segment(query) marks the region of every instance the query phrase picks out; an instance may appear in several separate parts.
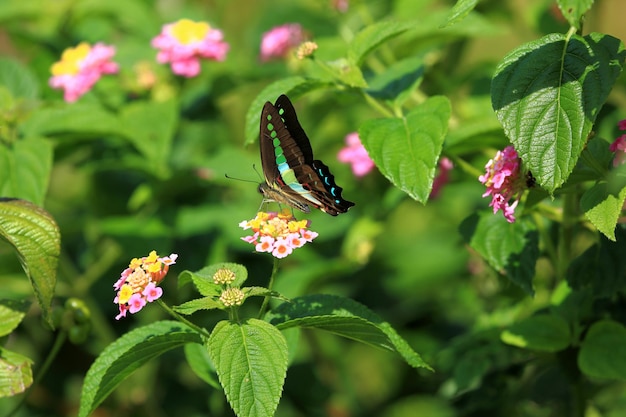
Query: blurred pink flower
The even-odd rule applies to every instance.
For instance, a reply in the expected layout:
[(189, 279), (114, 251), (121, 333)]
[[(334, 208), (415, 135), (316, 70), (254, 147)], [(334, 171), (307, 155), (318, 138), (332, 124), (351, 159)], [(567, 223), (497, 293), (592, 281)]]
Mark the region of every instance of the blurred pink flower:
[(618, 124), (618, 128), (621, 130), (626, 130), (626, 119), (619, 121)]
[(294, 23), (290, 23), (275, 27), (263, 34), (260, 50), (260, 57), (262, 61), (267, 61), (273, 58), (284, 58), (289, 52), (293, 48), (297, 46), (305, 40), (305, 34), (300, 24)]
[(615, 156), (613, 160), (613, 166), (616, 167), (626, 162), (626, 134), (625, 134), (618, 137), (610, 146), (610, 151), (615, 153)]
[(356, 177), (362, 177), (369, 173), (373, 169), (375, 165), (362, 144), (358, 135), (358, 133), (354, 132), (347, 135), (345, 139), (347, 146), (339, 151), (338, 155), (338, 159), (340, 162), (352, 164), (352, 170)]
[(176, 22), (164, 25), (160, 34), (153, 38), (151, 43), (154, 48), (158, 49), (157, 61), (163, 64), (170, 63), (173, 73), (186, 77), (196, 77), (200, 71), (200, 58), (210, 59), (223, 62), (229, 49), (229, 44), (223, 41), (223, 35), (220, 30), (212, 29), (207, 22), (197, 22), (187, 19), (182, 19)]
[(115, 48), (101, 43), (96, 43), (93, 47), (88, 44), (83, 42), (74, 48), (69, 48), (64, 51), (60, 60), (51, 66), (51, 70), (52, 76), (49, 81), (49, 85), (56, 89), (64, 89), (64, 100), (68, 102), (74, 102), (83, 95), (88, 92), (99, 79), (105, 74), (113, 74), (119, 72), (119, 65), (111, 60), (115, 53)]
[[(492, 199), (490, 205), (493, 209), (494, 215), (499, 210), (503, 211), (504, 216), (509, 223), (513, 223), (515, 220), (514, 211), (519, 202), (522, 192), (526, 186), (526, 175), (520, 175), (520, 160), (516, 151), (512, 146), (508, 146), (502, 151), (498, 151), (493, 159), (489, 161), (485, 167), (486, 173), (479, 177), (479, 181), (487, 186), (487, 191), (482, 195), (485, 197), (491, 195)], [(509, 204), (510, 199), (514, 199), (513, 203)]]
[(342, 13), (348, 12), (347, 11), (349, 7), (349, 0), (331, 0), (331, 4), (333, 8)]
[(449, 173), (453, 168), (454, 166), (451, 160), (446, 157), (444, 157), (439, 160), (438, 169), (438, 173), (433, 182), (431, 193), (429, 198), (434, 199), (437, 197), (444, 185), (449, 182)]

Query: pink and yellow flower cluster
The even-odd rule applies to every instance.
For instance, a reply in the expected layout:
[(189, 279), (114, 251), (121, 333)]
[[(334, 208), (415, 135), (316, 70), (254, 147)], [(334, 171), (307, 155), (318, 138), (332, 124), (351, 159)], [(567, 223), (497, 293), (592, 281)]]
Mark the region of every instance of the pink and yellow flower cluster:
[(259, 212), (254, 219), (247, 221), (243, 221), (238, 225), (245, 230), (252, 229), (253, 235), (248, 236), (241, 238), (243, 240), (254, 245), (257, 252), (266, 252), (270, 253), (277, 258), (283, 258), (292, 253), (294, 249), (302, 247), (305, 243), (310, 242), (319, 235), (315, 232), (308, 230), (309, 222), (306, 220), (297, 221), (287, 208), (280, 213), (272, 212)]
[[(525, 188), (525, 176), (520, 175), (521, 162), (516, 151), (512, 146), (508, 146), (502, 151), (498, 151), (495, 157), (485, 165), (486, 173), (479, 177), (479, 181), (487, 187), (487, 191), (482, 195), (485, 197), (491, 195), (493, 199), (489, 205), (493, 208), (494, 215), (499, 210), (503, 211), (504, 216), (509, 223), (513, 223), (515, 220), (514, 211), (519, 202), (522, 192)], [(513, 203), (509, 204), (510, 199), (514, 199)]]
[(164, 257), (159, 257), (156, 251), (152, 251), (149, 255), (145, 257), (132, 259), (128, 267), (121, 274), (121, 278), (113, 285), (117, 293), (114, 302), (119, 306), (119, 314), (116, 316), (116, 320), (126, 316), (127, 311), (133, 314), (141, 310), (147, 303), (152, 302), (160, 298), (163, 292), (161, 288), (156, 286), (161, 282), (168, 272), (169, 266), (175, 264), (178, 255), (174, 254)]

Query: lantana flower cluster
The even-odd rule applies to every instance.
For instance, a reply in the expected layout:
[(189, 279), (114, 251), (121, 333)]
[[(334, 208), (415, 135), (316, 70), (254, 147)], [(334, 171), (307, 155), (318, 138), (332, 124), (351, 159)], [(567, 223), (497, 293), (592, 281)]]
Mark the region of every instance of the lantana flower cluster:
[(119, 70), (119, 65), (111, 60), (115, 54), (115, 48), (102, 43), (98, 43), (92, 46), (84, 42), (73, 48), (68, 48), (62, 53), (61, 60), (53, 64), (51, 68), (52, 76), (49, 81), (50, 86), (57, 89), (64, 89), (64, 100), (68, 102), (73, 102), (89, 91), (98, 80), (105, 74), (116, 74)]
[[(610, 151), (615, 153), (615, 156), (613, 160), (613, 166), (616, 167), (625, 163), (626, 163), (626, 134), (621, 134), (610, 146)], [(624, 132), (626, 129), (626, 120), (623, 120), (618, 123), (618, 128)]]
[(290, 23), (275, 27), (263, 34), (260, 49), (260, 57), (261, 61), (268, 61), (274, 58), (284, 58), (293, 49), (302, 43), (306, 38), (305, 33), (301, 26), (296, 23)]
[(254, 233), (250, 236), (242, 237), (241, 239), (254, 245), (257, 252), (266, 252), (270, 253), (277, 258), (283, 258), (291, 254), (294, 250), (303, 246), (317, 237), (318, 233), (308, 230), (309, 221), (305, 220), (297, 221), (288, 208), (279, 213), (275, 212), (258, 212), (254, 219), (247, 221), (243, 221), (238, 225), (245, 230), (250, 230)]
[[(489, 205), (493, 208), (493, 214), (497, 213), (498, 210), (502, 210), (504, 216), (509, 223), (513, 223), (515, 220), (514, 211), (518, 204), (522, 193), (526, 187), (525, 176), (520, 175), (521, 166), (521, 162), (518, 155), (513, 146), (508, 146), (502, 151), (498, 151), (495, 157), (485, 165), (486, 173), (479, 177), (479, 181), (487, 187), (487, 191), (483, 195), (483, 197), (492, 196), (492, 200)], [(513, 202), (509, 203), (511, 199)]]
[(126, 316), (127, 312), (134, 314), (141, 310), (147, 303), (152, 302), (160, 298), (164, 290), (157, 286), (164, 278), (168, 272), (169, 266), (175, 264), (178, 255), (174, 254), (164, 257), (159, 257), (156, 251), (151, 251), (149, 255), (145, 257), (132, 259), (128, 267), (121, 274), (121, 278), (113, 285), (117, 292), (114, 302), (119, 306), (119, 313), (116, 317), (116, 320)]

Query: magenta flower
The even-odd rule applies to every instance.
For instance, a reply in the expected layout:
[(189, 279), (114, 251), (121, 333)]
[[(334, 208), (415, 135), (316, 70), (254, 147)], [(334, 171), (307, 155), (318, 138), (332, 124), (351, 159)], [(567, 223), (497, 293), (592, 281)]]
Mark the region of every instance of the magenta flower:
[[(494, 215), (498, 210), (502, 210), (507, 221), (511, 223), (515, 221), (514, 211), (519, 202), (522, 192), (525, 188), (526, 184), (526, 177), (520, 174), (520, 160), (516, 151), (512, 146), (508, 146), (502, 151), (498, 151), (495, 157), (485, 165), (486, 173), (479, 177), (479, 181), (487, 186), (487, 191), (483, 195), (483, 197), (491, 195), (492, 199), (490, 205), (493, 209)], [(513, 203), (509, 204), (510, 199), (514, 199)]]
[(190, 78), (198, 75), (200, 71), (200, 58), (223, 61), (229, 49), (228, 43), (224, 42), (222, 32), (216, 29), (212, 29), (207, 22), (196, 22), (186, 19), (182, 19), (176, 22), (164, 25), (160, 34), (152, 39), (151, 45), (158, 50), (157, 61), (163, 64), (169, 63), (174, 74)]
[(615, 153), (615, 156), (613, 160), (613, 166), (616, 167), (626, 162), (626, 134), (625, 134), (618, 137), (610, 146), (610, 151)]
[(438, 167), (438, 173), (433, 182), (433, 184), (429, 198), (434, 199), (438, 196), (443, 186), (449, 182), (449, 173), (453, 168), (454, 166), (451, 160), (446, 157), (444, 157), (439, 160)]
[(267, 61), (273, 58), (284, 58), (288, 54), (290, 50), (297, 46), (305, 40), (305, 34), (301, 26), (296, 23), (290, 23), (279, 26), (273, 28), (262, 35), (262, 40), (260, 50), (260, 57), (263, 62)]
[(352, 170), (355, 176), (362, 177), (369, 173), (373, 169), (375, 165), (362, 144), (358, 135), (358, 133), (354, 132), (347, 135), (345, 139), (347, 146), (339, 151), (338, 155), (338, 159), (340, 162), (352, 164)]
[(259, 212), (255, 218), (249, 221), (243, 221), (238, 225), (245, 230), (251, 229), (254, 234), (251, 236), (242, 237), (241, 239), (254, 245), (257, 252), (266, 252), (270, 253), (277, 258), (283, 258), (289, 255), (296, 249), (303, 246), (308, 242), (310, 242), (319, 235), (315, 232), (308, 230), (309, 222), (306, 220), (297, 221), (293, 216), (289, 208), (280, 213), (272, 212), (267, 213), (263, 212)]
[(49, 81), (49, 85), (53, 88), (58, 89), (64, 89), (64, 100), (71, 103), (75, 101), (90, 90), (97, 81), (105, 74), (113, 74), (119, 72), (119, 65), (111, 60), (115, 53), (115, 48), (101, 43), (96, 43), (93, 47), (86, 43), (81, 43), (74, 48), (69, 48), (64, 51), (60, 60), (51, 66), (51, 70), (52, 76)]
[(175, 264), (178, 255), (172, 254), (166, 257), (159, 257), (154, 250), (148, 256), (131, 260), (129, 267), (123, 271), (119, 280), (114, 284), (114, 288), (117, 292), (114, 302), (119, 306), (119, 313), (116, 317), (116, 320), (126, 316), (127, 311), (133, 314), (141, 310), (148, 302), (152, 302), (158, 299), (162, 296), (163, 292), (161, 288), (157, 286), (164, 278), (168, 271), (170, 265)]
[(626, 119), (625, 119), (618, 122), (618, 128), (623, 131), (624, 130), (626, 130)]

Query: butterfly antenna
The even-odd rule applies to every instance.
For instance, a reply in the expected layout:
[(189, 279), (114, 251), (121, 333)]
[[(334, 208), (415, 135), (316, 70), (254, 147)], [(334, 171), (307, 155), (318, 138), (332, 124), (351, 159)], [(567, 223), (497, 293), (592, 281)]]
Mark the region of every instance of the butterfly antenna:
[(227, 174), (225, 174), (225, 177), (229, 179), (245, 182), (258, 183), (257, 181), (253, 180), (244, 179), (230, 176)]

